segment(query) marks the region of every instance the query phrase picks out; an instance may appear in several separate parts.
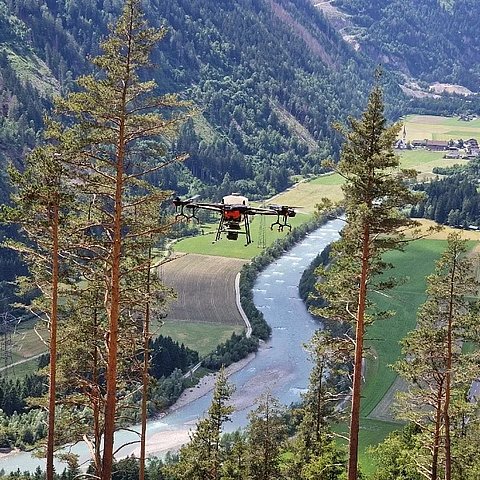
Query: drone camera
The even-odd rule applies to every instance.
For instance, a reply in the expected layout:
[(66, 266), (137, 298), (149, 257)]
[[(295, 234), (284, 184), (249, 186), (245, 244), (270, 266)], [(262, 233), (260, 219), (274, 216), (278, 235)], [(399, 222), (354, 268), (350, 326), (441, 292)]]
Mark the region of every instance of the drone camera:
[(237, 240), (239, 235), (238, 231), (240, 231), (240, 224), (232, 222), (231, 222), (227, 224), (228, 229), (227, 234), (227, 239), (230, 240)]

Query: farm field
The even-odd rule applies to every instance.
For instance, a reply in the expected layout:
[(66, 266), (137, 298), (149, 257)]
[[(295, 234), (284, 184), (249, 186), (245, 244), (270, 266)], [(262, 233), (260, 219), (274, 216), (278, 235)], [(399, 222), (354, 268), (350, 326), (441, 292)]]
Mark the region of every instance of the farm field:
[(343, 198), (341, 187), (343, 180), (338, 174), (330, 174), (320, 176), (310, 181), (304, 181), (296, 184), (286, 191), (274, 197), (269, 203), (279, 203), (285, 205), (297, 205), (302, 206), (302, 211), (309, 213), (315, 212), (315, 205), (320, 203), (323, 198), (328, 198), (336, 203)]
[(407, 141), (428, 139), (431, 140), (440, 140), (461, 139), (466, 140), (470, 138), (475, 138), (480, 139), (480, 119), (469, 121), (464, 121), (460, 120), (456, 117), (447, 117), (427, 115), (408, 115), (403, 120), (405, 127)]
[(418, 179), (422, 181), (427, 181), (438, 176), (432, 172), (435, 167), (450, 167), (456, 165), (463, 165), (469, 162), (468, 160), (460, 159), (447, 159), (443, 158), (444, 152), (438, 152), (419, 149), (414, 150), (403, 150), (400, 154), (402, 167), (408, 169), (415, 169), (418, 173)]
[[(12, 346), (11, 350), (12, 358), (12, 364), (38, 355), (47, 352), (48, 348), (45, 343), (42, 342), (34, 329), (35, 324), (39, 333), (44, 338), (48, 338), (48, 332), (44, 329), (42, 330), (43, 325), (38, 324), (35, 320), (23, 320), (18, 326), (11, 338)], [(2, 358), (2, 360), (0, 367), (6, 366)]]
[[(236, 307), (235, 300), (234, 283), (235, 277), (245, 262), (244, 260), (196, 255), (186, 255), (162, 266), (159, 273), (166, 284), (175, 288), (178, 293), (177, 298), (172, 305), (165, 323), (161, 328), (153, 329), (155, 334), (169, 335), (175, 340), (199, 351), (203, 355), (213, 350), (216, 346), (229, 338), (233, 332), (240, 333), (244, 328), (244, 323)], [(47, 348), (34, 331), (35, 320), (28, 320), (21, 323), (12, 339), (13, 345), (11, 363), (18, 362), (47, 352)], [(37, 360), (32, 360), (4, 371), (4, 374), (19, 376), (36, 371)], [(6, 365), (1, 361), (0, 368)]]
[(480, 231), (468, 230), (456, 229), (452, 227), (448, 226), (443, 226), (441, 230), (429, 234), (428, 231), (431, 227), (439, 225), (432, 220), (426, 219), (414, 219), (419, 221), (420, 225), (419, 229), (421, 234), (425, 235), (428, 233), (428, 240), (446, 240), (449, 234), (454, 232), (461, 233), (461, 237), (466, 240), (468, 240), (476, 242), (480, 242)]
[(177, 293), (177, 297), (170, 306), (165, 324), (158, 332), (163, 335), (170, 335), (175, 340), (192, 348), (198, 349), (200, 353), (205, 354), (230, 337), (233, 332), (240, 333), (244, 328), (244, 323), (236, 306), (234, 283), (237, 274), (246, 260), (225, 257), (191, 254), (187, 254), (161, 266), (160, 276), (165, 284), (172, 287)]

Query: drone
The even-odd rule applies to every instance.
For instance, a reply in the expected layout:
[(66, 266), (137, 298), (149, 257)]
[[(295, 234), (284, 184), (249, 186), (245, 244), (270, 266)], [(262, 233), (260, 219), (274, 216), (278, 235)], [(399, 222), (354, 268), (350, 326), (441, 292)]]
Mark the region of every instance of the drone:
[(199, 221), (197, 215), (198, 209), (202, 209), (219, 212), (220, 218), (215, 238), (214, 243), (220, 240), (223, 233), (226, 233), (227, 240), (237, 240), (240, 235), (245, 235), (246, 241), (245, 246), (249, 245), (252, 241), (250, 230), (250, 216), (257, 215), (277, 216), (276, 221), (271, 224), (270, 228), (272, 231), (275, 225), (280, 233), (287, 227), (291, 232), (292, 226), (288, 223), (288, 219), (297, 216), (294, 207), (275, 205), (269, 205), (266, 207), (253, 207), (249, 205), (248, 198), (239, 194), (234, 193), (223, 197), (222, 201), (218, 203), (207, 203), (197, 202), (198, 195), (184, 200), (177, 197), (173, 200), (176, 211), (175, 220), (184, 219), (188, 220), (193, 219)]

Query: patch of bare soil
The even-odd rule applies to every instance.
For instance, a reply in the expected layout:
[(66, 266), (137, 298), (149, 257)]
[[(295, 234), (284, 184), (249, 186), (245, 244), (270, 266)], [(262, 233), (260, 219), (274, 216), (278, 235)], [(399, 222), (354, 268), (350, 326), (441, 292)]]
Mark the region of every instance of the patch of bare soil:
[(419, 89), (413, 88), (412, 86), (400, 85), (400, 87), (404, 94), (411, 97), (416, 98), (424, 98), (428, 97), (433, 98), (440, 98), (440, 95), (439, 95)]
[(174, 288), (177, 293), (177, 299), (172, 302), (168, 316), (169, 320), (180, 321), (215, 323), (231, 325), (244, 325), (243, 320), (236, 306), (235, 291), (235, 277), (247, 260), (195, 254), (188, 254), (162, 265), (160, 275), (165, 284)]
[(438, 94), (447, 93), (452, 94), (457, 94), (467, 96), (475, 94), (474, 92), (463, 86), (459, 85), (443, 83), (436, 82), (430, 86), (430, 90)]

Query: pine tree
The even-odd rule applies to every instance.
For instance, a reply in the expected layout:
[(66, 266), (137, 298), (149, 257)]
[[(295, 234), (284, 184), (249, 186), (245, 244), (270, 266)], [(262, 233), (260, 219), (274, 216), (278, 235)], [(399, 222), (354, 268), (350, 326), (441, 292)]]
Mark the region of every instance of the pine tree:
[(276, 399), (272, 397), (270, 393), (265, 393), (258, 401), (258, 407), (249, 414), (249, 424), (247, 428), (247, 469), (248, 473), (246, 478), (253, 480), (273, 480), (280, 477), (279, 457), (282, 444), (286, 439), (286, 430), (284, 422), (284, 416), (285, 410)]
[[(457, 413), (460, 417), (461, 422), (468, 412), (474, 417), (472, 406), (468, 401), (466, 393), (478, 374), (478, 353), (468, 354), (462, 352), (462, 343), (468, 340), (478, 344), (480, 338), (475, 316), (471, 311), (470, 299), (478, 292), (479, 283), (473, 277), (471, 261), (465, 257), (466, 249), (465, 241), (460, 240), (459, 234), (450, 234), (447, 249), (437, 263), (434, 273), (428, 277), (427, 300), (420, 308), (416, 330), (410, 332), (403, 342), (404, 360), (397, 362), (396, 369), (409, 386), (408, 391), (400, 395), (399, 417), (417, 425), (421, 432), (419, 436), (424, 447), (422, 455), (425, 459), (424, 465), (420, 465), (432, 480), (438, 480), (443, 469), (445, 479), (452, 480), (452, 440), (454, 436), (453, 425), (459, 422), (451, 422)], [(468, 428), (463, 424), (462, 429)]]
[[(183, 159), (170, 155), (165, 142), (173, 139), (186, 114), (186, 104), (173, 95), (156, 96), (154, 81), (141, 81), (142, 70), (151, 66), (149, 57), (153, 48), (165, 35), (165, 29), (149, 29), (141, 11), (139, 0), (126, 0), (122, 14), (101, 46), (102, 53), (91, 61), (99, 72), (79, 78), (79, 90), (56, 102), (55, 112), (61, 121), (49, 122), (48, 137), (62, 146), (64, 163), (72, 178), (84, 207), (84, 215), (77, 223), (75, 241), (81, 258), (77, 263), (80, 279), (86, 279), (89, 285), (85, 294), (91, 298), (92, 288), (102, 288), (101, 310), (92, 309), (98, 325), (84, 320), (83, 327), (95, 329), (95, 352), (88, 360), (96, 359), (99, 382), (105, 380), (105, 391), (101, 385), (89, 390), (90, 400), (96, 402), (93, 408), (99, 414), (95, 442), (99, 433), (103, 438), (103, 455), (96, 473), (104, 480), (111, 480), (114, 432), (117, 427), (118, 407), (123, 403), (119, 398), (127, 400), (124, 389), (134, 380), (129, 364), (142, 348), (142, 313), (155, 289), (153, 285), (150, 294), (144, 291), (145, 272), (151, 268), (145, 254), (168, 227), (159, 217), (158, 207), (169, 195), (147, 183), (148, 176), (171, 163)], [(105, 347), (97, 342), (102, 336), (105, 340)]]
[(328, 331), (318, 330), (306, 346), (310, 359), (313, 364), (309, 379), (308, 391), (303, 395), (301, 412), (302, 418), (299, 428), (299, 440), (301, 441), (302, 461), (308, 462), (310, 457), (321, 455), (324, 444), (329, 444), (332, 437), (330, 425), (339, 418), (339, 413), (334, 409), (338, 403), (348, 395), (343, 391), (348, 385), (341, 385), (341, 378), (348, 374), (347, 368), (348, 362), (352, 360), (350, 343), (340, 338), (333, 338)]
[[(399, 169), (399, 159), (393, 151), (394, 142), (401, 128), (399, 124), (388, 127), (383, 112), (384, 108), (382, 91), (377, 82), (370, 95), (367, 107), (360, 120), (349, 118), (350, 129), (338, 128), (346, 140), (342, 148), (340, 162), (332, 167), (346, 180), (343, 187), (346, 224), (341, 234), (341, 238), (332, 249), (333, 265), (325, 273), (325, 280), (316, 285), (319, 293), (328, 303), (328, 307), (321, 310), (324, 317), (351, 323), (354, 329), (354, 353), (353, 380), (349, 437), (348, 480), (357, 480), (358, 464), (358, 440), (360, 417), (360, 406), (365, 327), (369, 320), (367, 316), (367, 295), (376, 275), (386, 268), (381, 256), (388, 249), (399, 248), (403, 239), (401, 230), (414, 224), (401, 213), (403, 207), (416, 203), (418, 197), (409, 190), (406, 181), (414, 176), (415, 172)], [(382, 283), (377, 289), (388, 285)]]
[(221, 448), (221, 436), (223, 424), (229, 420), (234, 409), (228, 403), (234, 388), (228, 382), (223, 367), (218, 374), (211, 404), (205, 418), (199, 421), (189, 443), (180, 450), (179, 462), (172, 467), (174, 477), (183, 480), (220, 480), (223, 461), (223, 452)]
[[(71, 200), (66, 183), (66, 176), (60, 157), (60, 153), (50, 146), (37, 147), (26, 159), (25, 171), (21, 172), (11, 167), (10, 174), (15, 191), (12, 199), (16, 207), (10, 208), (5, 207), (3, 212), (4, 220), (20, 225), (27, 238), (26, 243), (9, 241), (6, 245), (21, 253), (28, 264), (31, 277), (35, 286), (41, 293), (27, 308), (42, 320), (46, 320), (49, 333), (48, 341), (50, 362), (49, 367), (48, 416), (48, 433), (46, 453), (46, 480), (52, 480), (54, 473), (53, 462), (55, 443), (56, 383), (57, 336), (59, 318), (59, 293), (61, 277), (60, 267), (65, 254), (68, 234), (61, 230), (65, 224)], [(31, 282), (28, 280), (23, 283), (28, 289), (32, 290)], [(66, 288), (66, 280), (64, 275), (63, 284)]]

